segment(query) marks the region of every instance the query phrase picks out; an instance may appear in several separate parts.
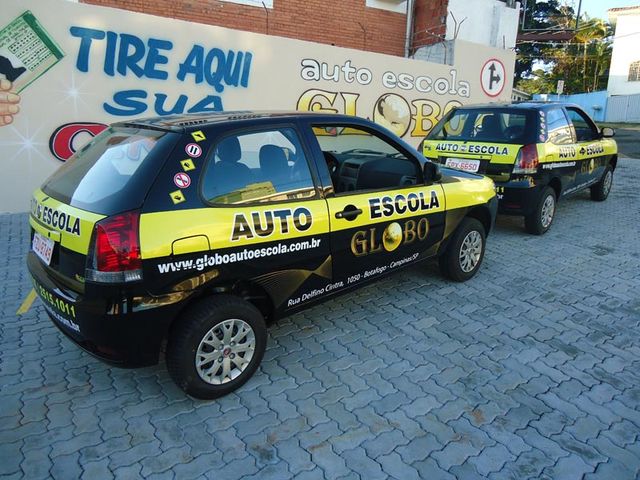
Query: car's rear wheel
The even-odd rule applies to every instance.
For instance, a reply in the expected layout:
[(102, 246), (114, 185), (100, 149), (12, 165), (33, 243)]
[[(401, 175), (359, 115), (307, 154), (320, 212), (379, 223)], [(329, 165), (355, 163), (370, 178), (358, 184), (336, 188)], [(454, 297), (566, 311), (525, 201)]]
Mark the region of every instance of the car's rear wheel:
[(547, 186), (543, 190), (537, 205), (533, 212), (529, 215), (525, 216), (525, 228), (527, 232), (538, 235), (544, 234), (550, 228), (555, 216), (556, 208), (556, 195), (553, 189)]
[(480, 267), (484, 256), (486, 235), (485, 230), (481, 222), (473, 218), (465, 218), (460, 224), (454, 233), (447, 248), (444, 253), (439, 259), (439, 263), (440, 269), (444, 276), (454, 281), (463, 282), (473, 277), (477, 272)]
[(228, 394), (243, 385), (253, 374), (261, 362), (266, 347), (267, 331), (263, 316), (254, 305), (237, 297), (229, 295), (217, 295), (203, 300), (186, 310), (172, 327), (167, 345), (166, 360), (169, 374), (178, 386), (191, 396), (203, 399), (212, 399)]
[(590, 186), (590, 191), (591, 199), (595, 201), (602, 201), (606, 200), (610, 192), (612, 186), (613, 178), (613, 171), (610, 165), (607, 165), (604, 173), (600, 181), (591, 187)]

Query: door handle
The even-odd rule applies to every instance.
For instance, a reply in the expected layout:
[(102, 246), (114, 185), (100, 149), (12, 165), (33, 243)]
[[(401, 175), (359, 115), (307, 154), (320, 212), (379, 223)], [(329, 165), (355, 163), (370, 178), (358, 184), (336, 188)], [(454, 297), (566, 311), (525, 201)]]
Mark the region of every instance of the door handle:
[(343, 210), (336, 212), (335, 217), (339, 219), (344, 219), (348, 221), (351, 221), (364, 212), (360, 209), (353, 205), (350, 204), (345, 206)]

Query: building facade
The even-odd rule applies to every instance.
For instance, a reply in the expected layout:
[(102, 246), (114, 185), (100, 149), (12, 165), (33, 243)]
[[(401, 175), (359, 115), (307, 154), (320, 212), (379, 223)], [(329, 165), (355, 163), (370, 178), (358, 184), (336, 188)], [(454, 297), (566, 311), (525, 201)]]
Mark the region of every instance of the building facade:
[(285, 37), (331, 45), (399, 56), (411, 57), (443, 63), (452, 63), (452, 55), (443, 54), (455, 38), (493, 47), (509, 49), (514, 47), (520, 4), (514, 0), (344, 0), (328, 2), (319, 0), (79, 0), (84, 3), (117, 8), (138, 12), (258, 33)]
[(607, 90), (610, 96), (640, 94), (640, 49), (638, 49), (638, 41), (640, 41), (640, 5), (631, 7), (615, 8), (608, 10), (610, 22), (615, 23), (615, 34), (613, 44), (613, 49)]

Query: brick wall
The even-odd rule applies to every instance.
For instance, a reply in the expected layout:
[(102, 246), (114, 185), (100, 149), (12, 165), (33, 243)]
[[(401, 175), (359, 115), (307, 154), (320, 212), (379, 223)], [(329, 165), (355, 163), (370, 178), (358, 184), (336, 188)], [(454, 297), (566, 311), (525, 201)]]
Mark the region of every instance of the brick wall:
[[(273, 9), (268, 10), (268, 34), (357, 49), (403, 56), (406, 22), (406, 15), (384, 10), (366, 7), (365, 0), (335, 0), (331, 3), (324, 0), (274, 0)], [(118, 8), (155, 15), (261, 33), (267, 33), (267, 13), (264, 8), (242, 5), (216, 0), (80, 0), (85, 3)], [(436, 2), (441, 0), (418, 0), (416, 4)]]
[(444, 40), (446, 31), (446, 23), (448, 4), (448, 0), (416, 0), (415, 3), (413, 33), (412, 54), (416, 50), (421, 47), (438, 43)]

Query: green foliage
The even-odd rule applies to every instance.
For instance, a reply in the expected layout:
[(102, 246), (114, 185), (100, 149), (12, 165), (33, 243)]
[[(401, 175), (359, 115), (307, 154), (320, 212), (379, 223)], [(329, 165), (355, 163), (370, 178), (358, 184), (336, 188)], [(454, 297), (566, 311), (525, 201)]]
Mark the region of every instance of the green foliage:
[[(601, 19), (592, 19), (583, 14), (578, 29), (570, 42), (546, 42), (522, 43), (517, 46), (516, 77), (516, 88), (531, 93), (555, 93), (558, 80), (565, 80), (564, 93), (569, 94), (596, 91), (606, 88), (609, 66), (611, 58), (611, 38), (613, 34), (611, 24)], [(525, 23), (527, 28), (573, 28), (575, 20), (575, 13), (572, 7), (561, 5), (558, 0), (550, 0), (546, 2), (535, 2), (535, 9), (528, 13)], [(544, 62), (546, 68), (533, 70), (536, 66), (536, 61)]]

